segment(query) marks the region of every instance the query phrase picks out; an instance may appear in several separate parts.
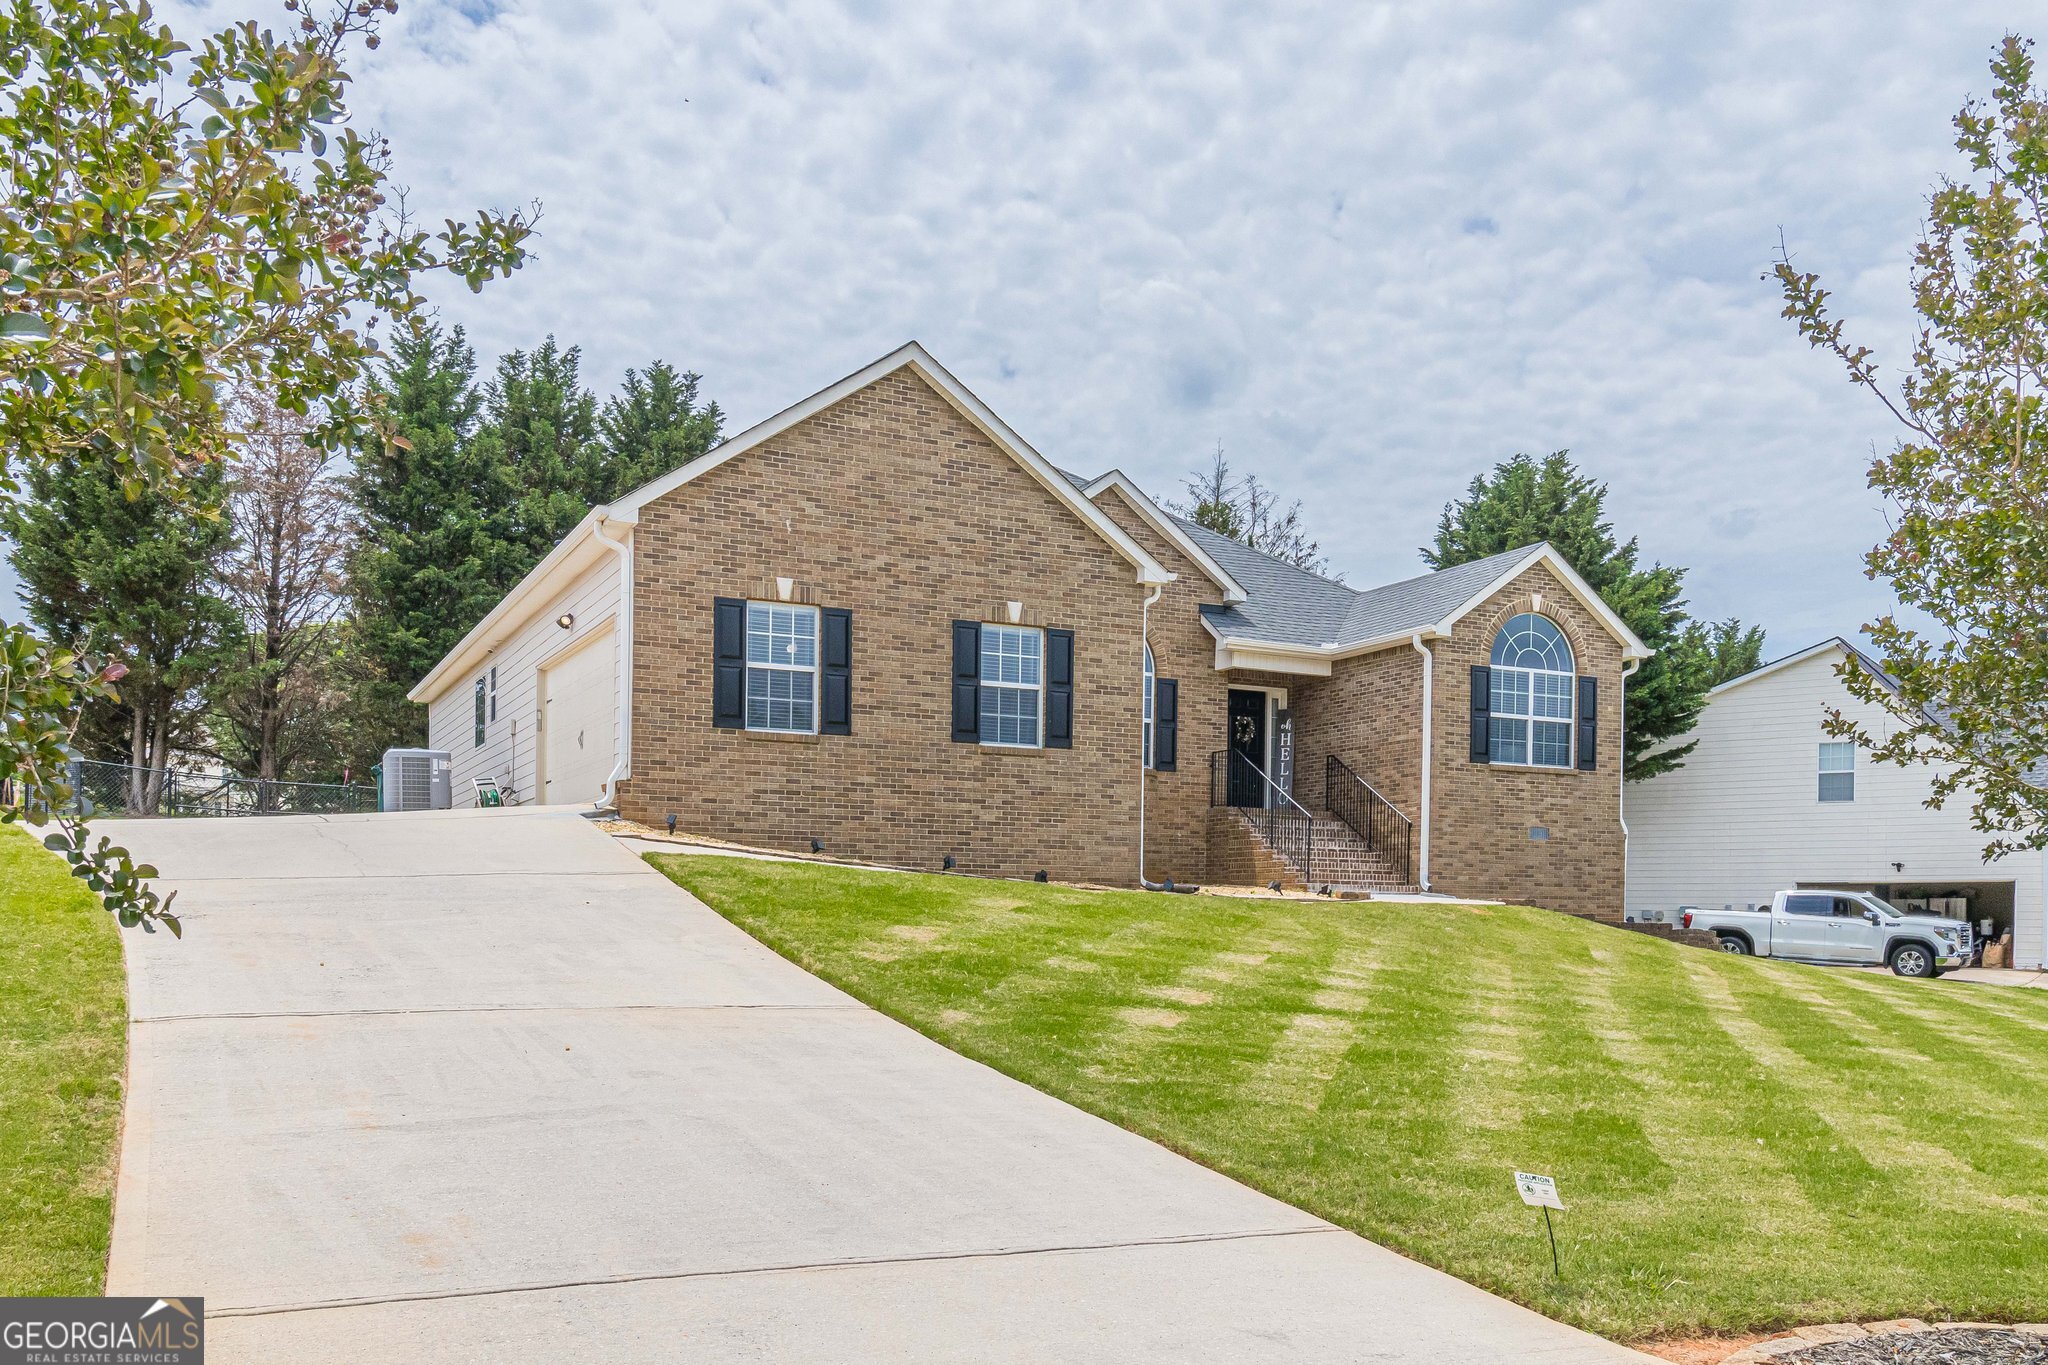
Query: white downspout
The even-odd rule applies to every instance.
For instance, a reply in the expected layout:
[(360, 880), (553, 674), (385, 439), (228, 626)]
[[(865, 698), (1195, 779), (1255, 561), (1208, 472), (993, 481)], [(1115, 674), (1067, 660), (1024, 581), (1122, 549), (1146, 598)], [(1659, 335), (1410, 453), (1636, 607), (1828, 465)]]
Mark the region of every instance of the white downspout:
[[(1140, 710), (1141, 726), (1139, 751), (1138, 796), (1138, 868), (1140, 885), (1149, 890), (1165, 890), (1165, 885), (1152, 883), (1147, 879), (1145, 862), (1146, 840), (1146, 795), (1148, 776), (1145, 764), (1145, 748), (1143, 740), (1143, 716), (1150, 699), (1145, 696), (1144, 654), (1149, 648), (1149, 609), (1163, 595), (1163, 585), (1154, 585), (1141, 607)], [(1157, 719), (1155, 714), (1155, 742)]]
[(594, 529), (595, 537), (618, 557), (620, 566), (620, 599), (616, 614), (616, 648), (618, 652), (616, 675), (617, 752), (615, 762), (602, 787), (600, 797), (593, 804), (599, 808), (607, 798), (617, 807), (616, 784), (630, 772), (632, 721), (633, 600), (634, 596), (632, 534), (629, 528), (624, 540), (615, 540), (606, 533), (609, 522), (601, 516)]
[(1430, 844), (1432, 796), (1433, 736), (1433, 653), (1423, 642), (1420, 632), (1411, 635), (1411, 647), (1423, 657), (1419, 852), (1417, 883), (1421, 891), (1428, 892), (1431, 886), (1430, 871)]

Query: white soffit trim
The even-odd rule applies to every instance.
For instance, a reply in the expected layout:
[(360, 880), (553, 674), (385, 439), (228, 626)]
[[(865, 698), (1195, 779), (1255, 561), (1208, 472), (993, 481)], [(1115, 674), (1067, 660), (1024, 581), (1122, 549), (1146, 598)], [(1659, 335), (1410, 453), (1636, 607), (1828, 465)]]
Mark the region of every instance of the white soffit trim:
[(1154, 503), (1152, 499), (1120, 470), (1111, 470), (1088, 485), (1084, 491), (1091, 500), (1114, 488), (1149, 527), (1178, 548), (1223, 590), (1226, 602), (1243, 602), (1250, 596), (1245, 589)]
[(621, 497), (613, 506), (628, 514), (762, 444), (899, 369), (910, 367), (1061, 502), (1136, 567), (1141, 584), (1159, 584), (1174, 581), (1174, 577), (917, 343), (913, 341), (720, 444), (709, 453)]
[(1624, 645), (1624, 658), (1645, 659), (1654, 653), (1598, 595), (1551, 544), (1544, 542), (1531, 547), (1528, 555), (1503, 572), (1437, 625), (1437, 631), (1447, 635), (1453, 625), (1537, 562), (1543, 562), (1564, 581), (1585, 607), (1592, 611), (1613, 636)]
[(546, 603), (608, 553), (595, 531), (600, 522), (634, 525), (637, 516), (604, 506), (593, 509), (470, 630), (407, 694), (408, 699), (423, 704), (432, 702), (457, 679), (467, 675), (503, 641), (527, 624), (534, 610)]

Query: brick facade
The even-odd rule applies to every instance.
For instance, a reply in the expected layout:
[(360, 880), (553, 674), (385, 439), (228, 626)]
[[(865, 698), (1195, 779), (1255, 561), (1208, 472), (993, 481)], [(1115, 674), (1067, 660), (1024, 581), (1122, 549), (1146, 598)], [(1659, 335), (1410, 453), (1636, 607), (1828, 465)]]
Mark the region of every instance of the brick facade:
[[(1334, 753), (1420, 825), (1423, 658), (1405, 644), (1334, 662), (1329, 677), (1220, 670), (1199, 608), (1222, 601), (1222, 588), (1112, 488), (1095, 505), (1175, 575), (1149, 613), (1157, 675), (1179, 682), (1178, 770), (1139, 775), (1141, 606), (1146, 593), (1128, 562), (919, 376), (898, 370), (642, 507), (635, 535), (634, 774), (619, 792), (627, 816), (747, 843), (804, 850), (815, 837), (830, 853), (931, 869), (951, 854), (961, 870), (1130, 885), (1137, 873), (1139, 781), (1146, 783), (1145, 873), (1154, 880), (1235, 881), (1256, 870), (1232, 821), (1226, 838), (1209, 806), (1210, 755), (1223, 747), (1231, 686), (1284, 688), (1296, 729), (1295, 797), (1312, 810), (1325, 809), (1325, 758)], [(1448, 639), (1434, 641), (1433, 889), (1618, 919), (1624, 872), (1619, 800), (1621, 647), (1540, 563), (1464, 616)], [(793, 600), (853, 612), (853, 733), (796, 737), (721, 730), (712, 725), (712, 616), (715, 597), (777, 598), (779, 577), (793, 580)], [(1497, 624), (1540, 600), (1601, 686), (1597, 772), (1471, 764), (1467, 750), (1470, 664), (1486, 662)], [(1023, 604), (1023, 623), (1075, 631), (1074, 748), (1004, 751), (950, 740), (951, 622), (1009, 620), (1008, 602)]]
[[(967, 871), (1130, 884), (1136, 871), (1142, 589), (1132, 565), (914, 373), (901, 369), (642, 508), (635, 536), (634, 763), (619, 799), (624, 815), (655, 824), (674, 812), (681, 828), (739, 842), (803, 850), (813, 837), (846, 856), (935, 870), (948, 853)], [(793, 579), (796, 600), (853, 612), (852, 734), (788, 738), (712, 727), (713, 599), (723, 596), (774, 600), (778, 576)], [(1075, 631), (1074, 747), (1005, 751), (950, 740), (951, 621), (1006, 621), (1010, 601), (1023, 603), (1025, 623)]]
[[(1621, 821), (1622, 647), (1547, 567), (1538, 563), (1463, 618), (1449, 639), (1435, 642), (1433, 805), (1431, 868), (1434, 889), (1450, 894), (1504, 898), (1576, 914), (1620, 920), (1625, 873), (1625, 844)], [(1470, 667), (1487, 663), (1498, 626), (1519, 612), (1537, 610), (1558, 624), (1573, 646), (1578, 673), (1599, 678), (1597, 767), (1593, 772), (1476, 764), (1469, 760)], [(1529, 837), (1532, 829), (1548, 830), (1548, 839), (1540, 842)]]

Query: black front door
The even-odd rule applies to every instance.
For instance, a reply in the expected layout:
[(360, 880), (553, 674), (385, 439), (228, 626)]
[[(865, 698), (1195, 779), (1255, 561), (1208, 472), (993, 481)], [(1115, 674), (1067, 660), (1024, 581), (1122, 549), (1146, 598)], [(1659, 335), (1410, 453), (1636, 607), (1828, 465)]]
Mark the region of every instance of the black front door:
[(1267, 804), (1265, 779), (1261, 776), (1266, 763), (1267, 727), (1267, 697), (1264, 692), (1232, 689), (1228, 693), (1229, 761), (1228, 784), (1229, 805), (1239, 807), (1262, 807)]

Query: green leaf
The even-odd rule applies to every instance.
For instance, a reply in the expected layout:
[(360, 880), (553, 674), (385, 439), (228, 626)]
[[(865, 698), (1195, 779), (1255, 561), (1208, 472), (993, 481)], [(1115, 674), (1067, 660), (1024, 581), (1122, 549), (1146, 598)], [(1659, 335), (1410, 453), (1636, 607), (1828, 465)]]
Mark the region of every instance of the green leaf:
[(21, 341), (42, 341), (50, 339), (51, 333), (48, 325), (42, 318), (26, 313), (0, 314), (0, 340)]

